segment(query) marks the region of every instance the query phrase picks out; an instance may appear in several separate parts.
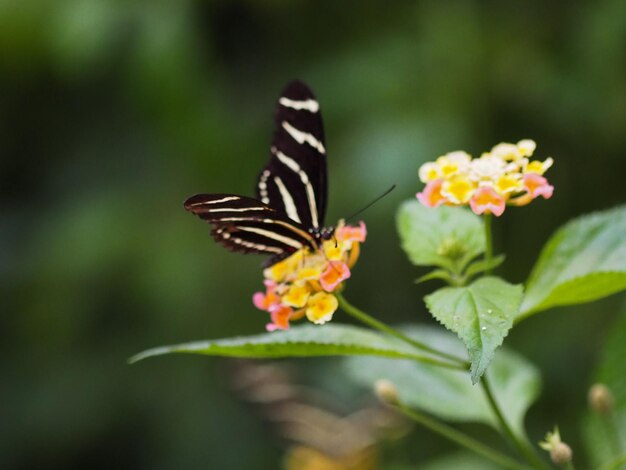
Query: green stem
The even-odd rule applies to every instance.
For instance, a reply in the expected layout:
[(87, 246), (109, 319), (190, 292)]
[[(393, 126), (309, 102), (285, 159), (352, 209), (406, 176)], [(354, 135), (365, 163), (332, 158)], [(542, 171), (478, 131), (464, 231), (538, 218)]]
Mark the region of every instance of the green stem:
[(447, 366), (466, 371), (470, 365), (466, 361), (458, 357), (432, 347), (411, 338), (397, 330), (379, 321), (351, 304), (339, 293), (334, 293), (339, 302), (339, 305), (343, 311), (359, 321), (373, 328), (395, 337), (407, 343), (420, 350), (428, 352), (454, 363), (455, 364), (445, 363), (440, 363), (439, 365), (445, 364)]
[(459, 431), (451, 427), (413, 409), (409, 408), (402, 404), (395, 405), (405, 415), (426, 428), (467, 449), (492, 461), (503, 468), (514, 470), (528, 470), (528, 467), (519, 463), (513, 459)]
[(565, 467), (566, 470), (575, 470), (575, 468), (572, 462), (571, 461), (567, 463)]
[[(491, 220), (491, 214), (484, 214), (483, 218), (484, 224), (485, 246), (485, 263), (489, 266), (491, 261), (492, 255), (492, 243)], [(491, 267), (485, 271), (485, 275), (491, 274)]]
[(541, 460), (527, 440), (518, 438), (514, 433), (503, 414), (500, 407), (497, 402), (486, 374), (481, 377), (481, 385), (484, 391), (490, 406), (497, 418), (502, 432), (508, 439), (528, 461), (535, 469), (548, 469), (550, 468)]

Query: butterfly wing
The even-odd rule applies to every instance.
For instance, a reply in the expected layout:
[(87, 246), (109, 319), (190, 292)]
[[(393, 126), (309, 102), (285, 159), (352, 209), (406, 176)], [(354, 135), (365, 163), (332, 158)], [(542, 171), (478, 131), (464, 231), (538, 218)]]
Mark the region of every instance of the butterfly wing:
[(187, 199), (184, 204), (185, 209), (211, 224), (212, 228), (211, 234), (215, 240), (230, 250), (238, 252), (269, 254), (273, 256), (266, 262), (268, 266), (275, 263), (306, 246), (316, 248), (314, 237), (302, 226), (270, 206), (252, 198), (231, 194), (199, 194)]
[(320, 228), (323, 224), (326, 207), (327, 189), (327, 172), (323, 125), (318, 102), (309, 87), (300, 81), (293, 81), (286, 86), (279, 98), (275, 113), (275, 130), (270, 151), (270, 161), (261, 173), (257, 185), (257, 196), (259, 200), (308, 228)]

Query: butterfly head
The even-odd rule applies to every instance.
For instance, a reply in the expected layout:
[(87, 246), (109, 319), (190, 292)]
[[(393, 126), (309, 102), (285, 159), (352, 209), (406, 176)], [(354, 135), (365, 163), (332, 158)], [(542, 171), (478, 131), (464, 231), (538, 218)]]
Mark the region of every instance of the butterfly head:
[(320, 228), (310, 228), (309, 233), (315, 238), (315, 242), (319, 247), (325, 241), (333, 239), (335, 235), (335, 227), (324, 227)]
[(333, 238), (335, 230), (335, 227), (325, 227), (321, 229), (320, 229), (318, 233), (319, 238), (324, 241), (327, 241)]

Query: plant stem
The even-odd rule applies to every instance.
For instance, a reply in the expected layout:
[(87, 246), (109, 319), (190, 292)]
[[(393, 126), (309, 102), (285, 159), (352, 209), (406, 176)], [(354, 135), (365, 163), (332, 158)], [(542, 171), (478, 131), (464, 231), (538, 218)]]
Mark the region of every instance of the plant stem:
[(572, 462), (571, 461), (567, 463), (565, 467), (566, 470), (575, 470), (575, 468)]
[(456, 364), (445, 363), (449, 367), (453, 367), (462, 370), (467, 370), (469, 365), (466, 361), (458, 357), (432, 347), (411, 338), (397, 330), (379, 321), (351, 304), (339, 293), (334, 293), (339, 302), (339, 305), (343, 311), (366, 325), (395, 337), (407, 343), (420, 350), (428, 352), (447, 360)]
[[(491, 214), (483, 214), (484, 227), (485, 243), (485, 262), (488, 267), (491, 263), (492, 253), (492, 243), (491, 220)], [(491, 274), (491, 267), (485, 271), (485, 275)]]
[(396, 408), (414, 421), (453, 442), (465, 448), (494, 462), (504, 468), (514, 470), (528, 470), (528, 467), (519, 463), (510, 457), (455, 429), (428, 416), (406, 406), (402, 404), (397, 404)]
[(503, 414), (496, 400), (487, 377), (486, 374), (481, 377), (481, 385), (484, 391), (490, 406), (496, 416), (500, 426), (501, 430), (508, 439), (528, 461), (530, 463), (537, 469), (548, 469), (550, 468), (541, 460), (532, 447), (525, 439), (520, 439), (515, 435)]

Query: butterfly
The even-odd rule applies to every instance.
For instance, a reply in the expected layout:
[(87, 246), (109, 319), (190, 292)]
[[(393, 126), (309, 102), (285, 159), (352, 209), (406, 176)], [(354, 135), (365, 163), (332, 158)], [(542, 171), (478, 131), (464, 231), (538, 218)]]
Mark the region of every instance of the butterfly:
[(327, 167), (323, 125), (319, 104), (310, 88), (301, 81), (295, 80), (286, 85), (279, 98), (274, 115), (275, 127), (270, 149), (270, 160), (259, 175), (256, 188), (256, 198), (227, 193), (199, 194), (191, 197), (184, 202), (185, 209), (211, 224), (211, 234), (215, 240), (231, 251), (246, 253), (256, 253), (272, 255), (264, 264), (269, 267), (303, 248), (318, 250), (323, 242), (332, 238), (335, 229), (323, 227), (327, 196)]

